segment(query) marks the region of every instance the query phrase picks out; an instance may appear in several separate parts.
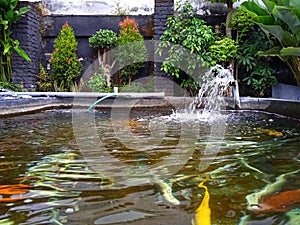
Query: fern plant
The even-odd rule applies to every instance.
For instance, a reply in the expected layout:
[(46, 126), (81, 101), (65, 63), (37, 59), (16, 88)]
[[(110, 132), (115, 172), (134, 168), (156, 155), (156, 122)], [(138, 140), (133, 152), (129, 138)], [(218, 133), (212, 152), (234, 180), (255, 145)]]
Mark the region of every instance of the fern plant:
[(51, 55), (50, 61), (52, 65), (52, 69), (51, 78), (53, 81), (57, 91), (70, 91), (70, 89), (74, 84), (76, 78), (81, 75), (82, 66), (80, 62), (76, 53), (78, 44), (76, 40), (74, 32), (72, 27), (66, 22), (62, 27), (58, 36), (54, 42), (54, 46), (55, 50)]

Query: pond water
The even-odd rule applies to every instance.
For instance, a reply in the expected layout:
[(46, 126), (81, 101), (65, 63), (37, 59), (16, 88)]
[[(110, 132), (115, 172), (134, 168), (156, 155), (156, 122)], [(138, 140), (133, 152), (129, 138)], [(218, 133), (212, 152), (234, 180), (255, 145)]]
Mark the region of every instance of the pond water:
[[(300, 190), (300, 174), (299, 170), (300, 158), (300, 121), (277, 115), (255, 111), (226, 111), (223, 116), (226, 120), (226, 129), (222, 138), (213, 138), (212, 126), (218, 127), (223, 125), (215, 121), (211, 121), (192, 116), (184, 120), (177, 114), (168, 115), (144, 111), (131, 114), (129, 120), (112, 121), (109, 112), (94, 111), (96, 132), (99, 141), (96, 146), (86, 127), (82, 126), (81, 134), (86, 132), (87, 136), (74, 135), (81, 127), (74, 129), (74, 110), (50, 110), (35, 114), (0, 119), (0, 224), (171, 224), (190, 225), (205, 195), (205, 189), (196, 186), (207, 178), (204, 184), (207, 188), (210, 197), (209, 202), (211, 213), (211, 224), (219, 225), (224, 224), (295, 224), (299, 219), (299, 201), (293, 203), (293, 207), (288, 210), (272, 210), (261, 213), (255, 213), (248, 209), (246, 197), (276, 183), (279, 177), (285, 177), (277, 191), (282, 192)], [(81, 145), (88, 145), (90, 137), (90, 145), (83, 149)], [(197, 138), (193, 134), (193, 130), (197, 130)], [(213, 154), (208, 150), (217, 149)], [(199, 221), (195, 224), (207, 224)]]

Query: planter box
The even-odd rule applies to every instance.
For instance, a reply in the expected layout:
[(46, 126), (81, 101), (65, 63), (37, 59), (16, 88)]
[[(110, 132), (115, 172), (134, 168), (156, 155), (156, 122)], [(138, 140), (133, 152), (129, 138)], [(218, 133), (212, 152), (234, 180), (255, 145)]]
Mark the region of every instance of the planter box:
[(279, 99), (284, 99), (291, 100), (300, 101), (300, 86), (296, 86), (283, 84), (278, 84), (277, 86), (273, 86), (272, 89), (272, 98)]

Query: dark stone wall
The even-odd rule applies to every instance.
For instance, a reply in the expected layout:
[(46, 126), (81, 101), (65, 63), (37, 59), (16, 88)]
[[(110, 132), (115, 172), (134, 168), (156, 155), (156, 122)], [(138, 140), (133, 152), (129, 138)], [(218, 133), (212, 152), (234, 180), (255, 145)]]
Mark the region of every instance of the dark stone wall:
[(12, 70), (13, 68), (12, 81), (13, 83), (22, 84), (27, 90), (31, 90), (35, 89), (37, 75), (39, 71), (39, 67), (43, 56), (43, 52), (40, 31), (40, 23), (41, 15), (39, 9), (35, 3), (23, 2), (19, 2), (18, 8), (26, 6), (30, 6), (31, 7), (30, 11), (15, 24), (13, 25), (12, 30), (12, 38), (20, 41), (20, 45), (31, 58), (31, 62), (28, 62), (16, 53), (14, 53), (12, 60)]
[[(154, 40), (157, 41), (155, 44), (155, 48), (157, 48), (157, 44), (165, 30), (167, 28), (166, 23), (168, 19), (168, 17), (173, 15), (174, 11), (173, 6), (174, 8), (174, 0), (155, 0), (154, 19)], [(158, 92), (165, 92), (166, 95), (170, 95), (170, 96), (174, 95), (174, 82), (171, 76), (168, 75), (161, 71), (161, 58), (155, 54), (154, 59), (154, 79), (155, 91)]]

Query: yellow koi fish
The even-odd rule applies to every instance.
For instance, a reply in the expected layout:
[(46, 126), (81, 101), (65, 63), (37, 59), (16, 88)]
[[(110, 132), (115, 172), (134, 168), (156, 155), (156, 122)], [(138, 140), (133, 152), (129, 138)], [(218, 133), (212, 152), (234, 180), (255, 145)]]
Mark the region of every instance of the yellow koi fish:
[(271, 129), (266, 129), (258, 128), (257, 130), (256, 128), (256, 132), (260, 134), (263, 133), (267, 134), (271, 136), (281, 137), (285, 135), (282, 133), (282, 132)]
[(211, 210), (209, 207), (209, 202), (210, 196), (208, 190), (208, 189), (204, 184), (208, 179), (207, 177), (205, 180), (198, 184), (199, 189), (200, 188), (204, 188), (205, 189), (205, 193), (202, 201), (199, 207), (196, 209), (195, 218), (192, 222), (193, 225), (211, 225)]

